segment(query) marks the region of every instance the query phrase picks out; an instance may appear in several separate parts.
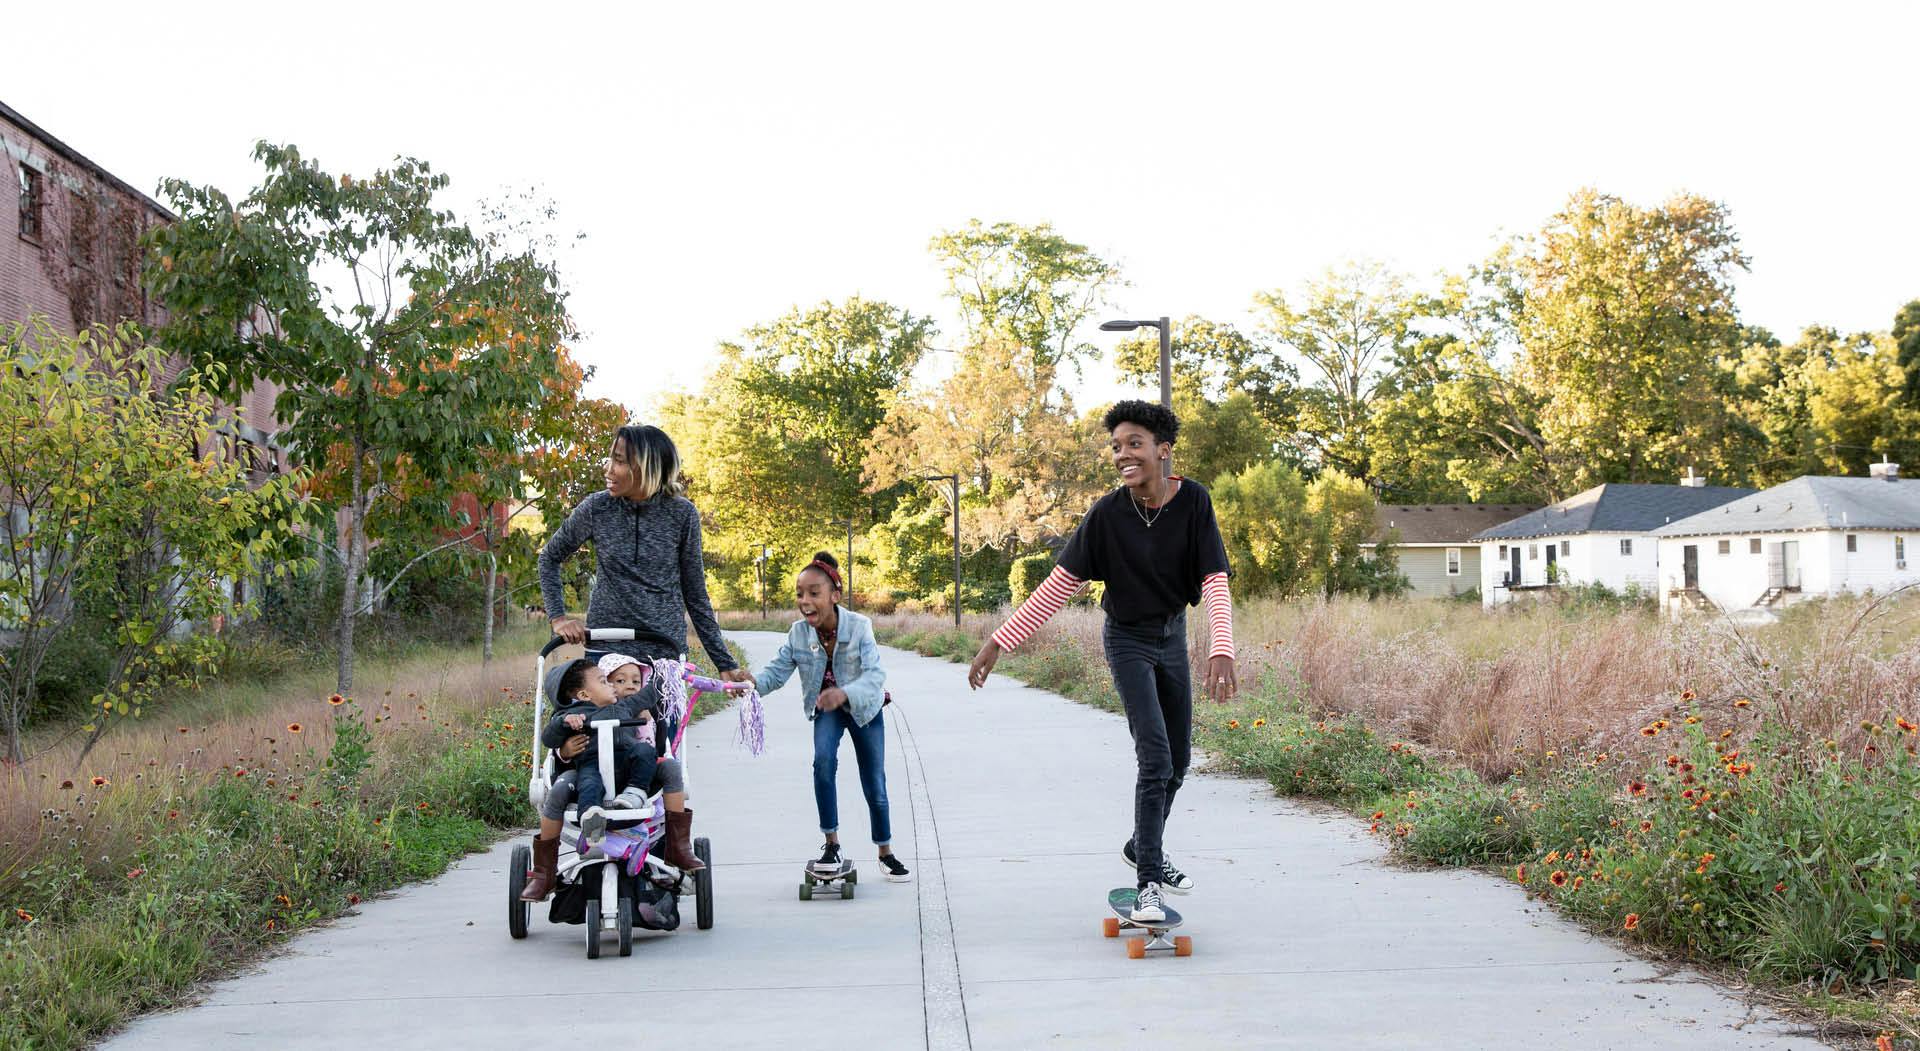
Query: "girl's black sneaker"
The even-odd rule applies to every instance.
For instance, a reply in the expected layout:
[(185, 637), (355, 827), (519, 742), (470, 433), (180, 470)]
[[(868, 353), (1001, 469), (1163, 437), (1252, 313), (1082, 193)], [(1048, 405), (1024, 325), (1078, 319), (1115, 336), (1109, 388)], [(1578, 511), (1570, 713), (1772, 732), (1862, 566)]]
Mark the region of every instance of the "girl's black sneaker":
[(842, 867), (842, 862), (839, 843), (829, 842), (824, 845), (822, 856), (810, 864), (815, 871), (832, 874), (838, 871)]
[(884, 878), (890, 882), (901, 883), (911, 882), (910, 870), (893, 854), (880, 855), (879, 863), (885, 871)]

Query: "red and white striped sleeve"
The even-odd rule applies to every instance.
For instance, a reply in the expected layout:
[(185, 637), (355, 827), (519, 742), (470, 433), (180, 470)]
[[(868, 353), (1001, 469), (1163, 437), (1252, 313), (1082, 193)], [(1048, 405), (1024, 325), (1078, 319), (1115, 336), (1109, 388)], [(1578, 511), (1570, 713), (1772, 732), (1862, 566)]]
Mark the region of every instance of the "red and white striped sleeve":
[(1023, 602), (1010, 619), (991, 635), (991, 640), (1004, 651), (1011, 651), (1023, 643), (1085, 586), (1085, 581), (1072, 575), (1056, 565), (1050, 574), (1034, 592)]
[(1202, 590), (1203, 603), (1206, 611), (1210, 638), (1209, 657), (1225, 657), (1232, 659), (1235, 655), (1232, 606), (1227, 573), (1214, 573), (1204, 578)]

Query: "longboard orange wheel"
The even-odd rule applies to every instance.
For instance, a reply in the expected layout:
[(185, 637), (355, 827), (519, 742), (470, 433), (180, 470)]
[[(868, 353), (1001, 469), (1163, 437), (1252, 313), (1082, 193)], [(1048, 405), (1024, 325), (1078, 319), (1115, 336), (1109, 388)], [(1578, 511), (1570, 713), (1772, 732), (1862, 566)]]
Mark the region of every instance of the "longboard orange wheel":
[(1175, 955), (1179, 957), (1191, 956), (1193, 951), (1193, 941), (1191, 936), (1175, 936)]
[(1133, 959), (1142, 959), (1146, 954), (1146, 942), (1144, 938), (1138, 937), (1128, 938), (1126, 944), (1128, 958)]
[(1117, 917), (1110, 916), (1103, 919), (1103, 933), (1106, 938), (1116, 938), (1119, 933), (1119, 922)]

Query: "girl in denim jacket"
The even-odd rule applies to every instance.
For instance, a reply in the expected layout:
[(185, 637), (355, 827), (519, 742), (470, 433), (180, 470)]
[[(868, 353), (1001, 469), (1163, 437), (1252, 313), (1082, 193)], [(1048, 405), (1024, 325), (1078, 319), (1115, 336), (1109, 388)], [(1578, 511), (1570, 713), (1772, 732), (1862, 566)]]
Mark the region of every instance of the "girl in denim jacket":
[(868, 806), (872, 836), (888, 881), (909, 882), (909, 869), (891, 852), (889, 808), (885, 782), (884, 677), (870, 619), (840, 607), (841, 581), (837, 559), (822, 551), (796, 577), (796, 601), (802, 619), (794, 624), (776, 657), (753, 678), (762, 696), (775, 692), (798, 671), (805, 709), (814, 731), (814, 793), (825, 844), (820, 858), (809, 864), (822, 873), (835, 874), (844, 867), (837, 835), (838, 819), (836, 783), (839, 741), (843, 733), (852, 738), (862, 789)]

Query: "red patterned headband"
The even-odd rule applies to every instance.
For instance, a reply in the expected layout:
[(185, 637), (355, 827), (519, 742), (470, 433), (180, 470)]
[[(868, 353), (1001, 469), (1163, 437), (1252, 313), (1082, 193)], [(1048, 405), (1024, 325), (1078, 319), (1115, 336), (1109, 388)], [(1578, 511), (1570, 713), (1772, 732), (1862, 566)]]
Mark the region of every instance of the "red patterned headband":
[(815, 558), (806, 568), (819, 570), (829, 579), (834, 587), (838, 589), (842, 587), (840, 575), (836, 568), (821, 560)]

